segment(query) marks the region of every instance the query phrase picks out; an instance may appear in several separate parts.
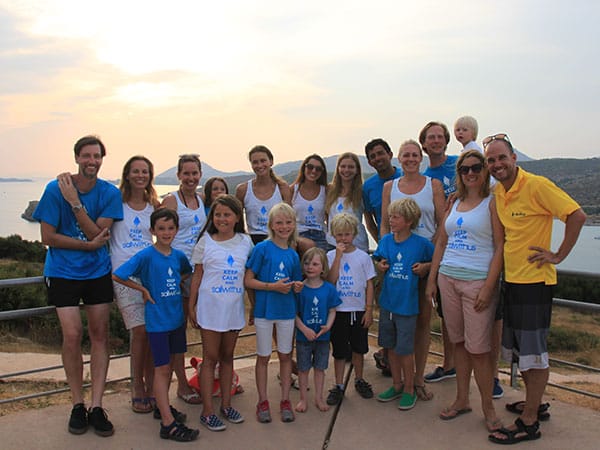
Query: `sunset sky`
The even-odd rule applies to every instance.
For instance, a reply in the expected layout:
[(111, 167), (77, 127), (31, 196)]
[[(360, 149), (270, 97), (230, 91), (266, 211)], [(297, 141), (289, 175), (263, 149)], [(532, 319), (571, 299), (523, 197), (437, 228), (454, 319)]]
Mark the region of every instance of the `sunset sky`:
[[(0, 176), (52, 176), (64, 170), (75, 170), (71, 146), (82, 134), (100, 134), (109, 151), (100, 175), (116, 179), (127, 157), (142, 153), (153, 160), (158, 174), (174, 165), (180, 153), (200, 153), (202, 160), (223, 171), (249, 170), (246, 154), (256, 143), (269, 146), (278, 162), (301, 158), (315, 152), (326, 156), (346, 151), (363, 152), (366, 141), (383, 136), (395, 150), (404, 139), (415, 138), (425, 122), (438, 119), (451, 127), (458, 116), (474, 115), (480, 123), (480, 139), (497, 131), (507, 131), (516, 147), (533, 158), (600, 156), (597, 133), (600, 115), (600, 2), (586, 0), (560, 1), (344, 1), (173, 1), (0, 0)], [(457, 154), (460, 145), (453, 139), (448, 152)]]

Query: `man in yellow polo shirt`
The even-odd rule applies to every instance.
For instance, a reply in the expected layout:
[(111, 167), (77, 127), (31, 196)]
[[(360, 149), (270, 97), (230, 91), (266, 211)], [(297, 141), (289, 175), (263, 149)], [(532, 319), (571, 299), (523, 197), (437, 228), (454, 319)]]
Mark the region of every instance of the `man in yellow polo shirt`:
[[(502, 343), (503, 354), (517, 361), (526, 386), (526, 401), (507, 405), (507, 409), (521, 414), (514, 424), (489, 435), (489, 439), (494, 443), (509, 444), (540, 438), (538, 415), (549, 417), (545, 407), (540, 408), (549, 373), (547, 342), (552, 307), (553, 287), (557, 283), (555, 266), (566, 258), (576, 242), (586, 217), (579, 205), (569, 196), (546, 178), (531, 174), (516, 165), (516, 155), (507, 134), (496, 134), (482, 140), (489, 172), (498, 181), (494, 191), (499, 218), (505, 228), (504, 263), (505, 297), (505, 310)], [(555, 217), (566, 223), (562, 244), (555, 253), (551, 249), (552, 223)]]

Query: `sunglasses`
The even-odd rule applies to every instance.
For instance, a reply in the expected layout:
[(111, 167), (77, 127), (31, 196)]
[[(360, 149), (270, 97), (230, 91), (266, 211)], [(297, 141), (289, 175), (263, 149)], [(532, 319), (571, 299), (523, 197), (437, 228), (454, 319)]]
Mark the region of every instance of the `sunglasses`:
[(492, 135), (487, 137), (482, 141), (484, 149), (492, 142), (496, 140), (501, 140), (508, 143), (512, 149), (512, 145), (510, 140), (507, 134), (503, 133), (497, 133), (499, 134)]
[(305, 166), (306, 169), (310, 171), (315, 171), (318, 173), (319, 173), (323, 172), (323, 168), (322, 166), (314, 165), (310, 163), (307, 163)]
[(463, 165), (458, 168), (458, 172), (462, 175), (466, 175), (471, 171), (475, 174), (477, 174), (481, 172), (483, 168), (483, 164), (482, 163), (478, 163), (470, 166)]

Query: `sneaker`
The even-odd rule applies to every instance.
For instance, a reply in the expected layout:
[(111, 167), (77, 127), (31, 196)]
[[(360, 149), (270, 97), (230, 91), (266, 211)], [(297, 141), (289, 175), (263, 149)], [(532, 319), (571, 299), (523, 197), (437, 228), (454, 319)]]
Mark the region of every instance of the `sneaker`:
[(281, 420), (286, 423), (289, 422), (293, 422), (295, 419), (294, 413), (292, 409), (291, 404), (289, 400), (282, 400), (280, 403), (280, 408)]
[(327, 404), (332, 406), (340, 403), (342, 399), (344, 394), (344, 390), (339, 387), (338, 385), (333, 385), (335, 386), (331, 389), (329, 391), (328, 398), (327, 396), (326, 402)]
[(232, 423), (237, 424), (244, 422), (244, 418), (239, 411), (230, 406), (226, 408), (221, 408), (220, 412), (223, 417), (228, 421)]
[[(183, 423), (187, 420), (187, 415), (177, 410), (172, 406), (170, 406), (171, 413), (173, 416), (176, 422)], [(160, 411), (158, 407), (157, 406), (154, 410), (153, 417), (158, 420), (162, 419)]]
[(271, 422), (272, 418), (271, 417), (269, 404), (268, 400), (265, 400), (265, 401), (258, 403), (256, 409), (256, 414), (257, 420), (261, 423), (267, 423)]
[(411, 393), (403, 392), (401, 396), (400, 400), (398, 404), (398, 409), (403, 410), (408, 410), (412, 409), (415, 405), (417, 400), (417, 397), (416, 392)]
[(88, 416), (89, 424), (93, 427), (96, 434), (105, 437), (110, 436), (114, 434), (114, 428), (112, 423), (108, 419), (106, 412), (103, 408), (99, 407), (93, 407), (88, 412)]
[(500, 384), (498, 378), (494, 378), (493, 395), (493, 399), (499, 399), (503, 397), (504, 393), (503, 389)]
[(200, 415), (200, 423), (211, 431), (222, 431), (226, 429), (226, 426), (217, 415), (213, 414), (208, 416)]
[(403, 393), (403, 389), (397, 390), (395, 389), (393, 385), (392, 385), (385, 391), (377, 395), (377, 400), (381, 402), (389, 402), (401, 397)]
[(371, 386), (366, 380), (362, 379), (358, 379), (356, 380), (355, 381), (355, 388), (356, 390), (362, 398), (369, 399), (373, 397), (373, 391)]
[(79, 403), (74, 405), (72, 409), (68, 425), (68, 430), (70, 433), (78, 435), (86, 432), (88, 428), (88, 413), (83, 403)]
[(444, 371), (443, 367), (438, 366), (434, 371), (424, 376), (424, 381), (428, 383), (438, 382), (450, 378), (456, 378), (456, 372), (454, 368)]

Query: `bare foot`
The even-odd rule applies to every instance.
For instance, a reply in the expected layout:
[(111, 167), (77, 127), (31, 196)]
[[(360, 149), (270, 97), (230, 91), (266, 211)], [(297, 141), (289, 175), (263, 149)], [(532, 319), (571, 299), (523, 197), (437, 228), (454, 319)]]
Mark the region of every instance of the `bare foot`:
[(321, 401), (316, 400), (318, 401), (315, 401), (315, 404), (318, 409), (323, 412), (328, 411), (330, 407), (328, 407), (330, 406), (321, 400)]
[(307, 406), (306, 401), (302, 400), (300, 400), (295, 407), (295, 411), (301, 413), (303, 413), (307, 411)]

